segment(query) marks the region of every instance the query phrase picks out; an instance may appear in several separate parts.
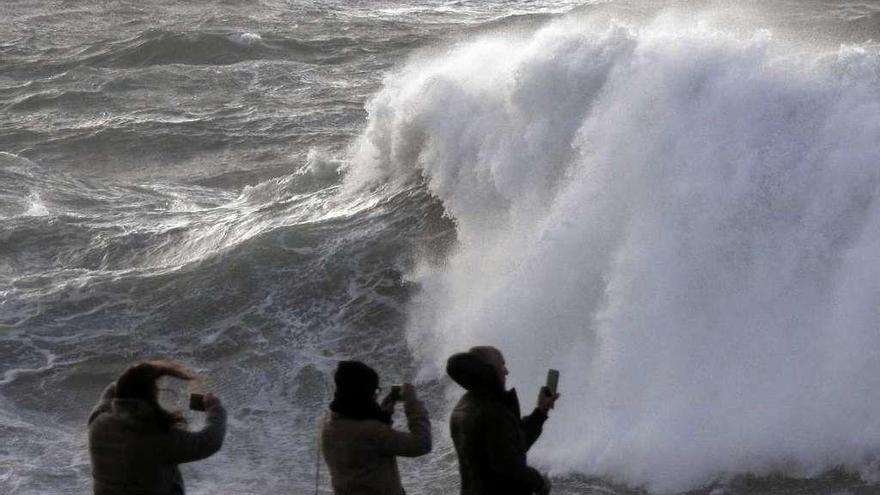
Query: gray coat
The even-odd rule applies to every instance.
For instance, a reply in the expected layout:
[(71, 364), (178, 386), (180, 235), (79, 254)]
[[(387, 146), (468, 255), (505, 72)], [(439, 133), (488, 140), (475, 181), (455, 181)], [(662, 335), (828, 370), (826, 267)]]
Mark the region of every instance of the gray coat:
[(331, 475), (335, 495), (404, 495), (397, 464), (396, 456), (415, 457), (427, 454), (431, 449), (431, 431), (427, 412), (421, 402), (414, 398), (404, 402), (409, 432), (394, 430), (391, 426), (376, 420), (353, 420), (332, 411), (325, 420), (321, 433), (321, 447)]
[(173, 426), (169, 429), (162, 429), (152, 408), (146, 401), (135, 399), (115, 399), (115, 385), (110, 385), (89, 418), (89, 446), (95, 495), (183, 495), (186, 490), (177, 464), (195, 461), (209, 457), (221, 448), (225, 434), (226, 412), (218, 402), (206, 411), (206, 425), (201, 431), (189, 431), (180, 426)]

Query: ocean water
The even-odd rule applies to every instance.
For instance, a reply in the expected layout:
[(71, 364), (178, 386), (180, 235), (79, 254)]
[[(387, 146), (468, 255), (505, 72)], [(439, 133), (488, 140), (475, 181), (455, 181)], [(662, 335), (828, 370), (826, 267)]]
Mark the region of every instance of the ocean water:
[[(227, 441), (219, 455), (183, 468), (190, 494), (313, 494), (316, 486), (316, 425), (332, 395), (332, 372), (338, 359), (360, 359), (379, 369), (385, 384), (412, 380), (431, 408), (436, 449), (426, 458), (400, 461), (408, 494), (455, 493), (459, 476), (445, 423), (460, 392), (442, 373), (447, 355), (481, 342), (501, 347), (526, 410), (550, 366), (561, 370), (561, 398), (529, 460), (552, 475), (556, 493), (854, 494), (880, 492), (880, 115), (880, 4), (866, 1), (279, 1), (20, 1), (5, 2), (0, 20), (0, 472), (0, 494), (85, 494), (91, 489), (84, 420), (105, 385), (130, 363), (159, 356), (184, 360), (205, 374), (200, 387), (217, 392), (231, 413)], [(326, 466), (317, 478), (319, 493), (330, 493)]]

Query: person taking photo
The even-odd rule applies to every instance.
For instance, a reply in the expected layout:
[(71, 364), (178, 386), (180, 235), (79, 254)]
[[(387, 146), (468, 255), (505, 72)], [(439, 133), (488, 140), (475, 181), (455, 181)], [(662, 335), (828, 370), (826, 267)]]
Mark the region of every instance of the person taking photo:
[[(415, 388), (410, 384), (403, 384), (400, 388), (398, 397), (396, 387), (379, 404), (377, 400), (380, 390), (378, 373), (365, 364), (357, 361), (343, 361), (338, 364), (334, 377), (336, 388), (334, 398), (329, 407), (330, 411), (323, 424), (321, 434), (321, 448), (330, 472), (334, 495), (401, 495), (405, 494), (400, 477), (396, 457), (417, 457), (429, 453), (432, 447), (430, 425), (426, 409), (416, 395)], [(394, 403), (402, 400), (409, 432), (392, 429), (392, 418)]]
[(162, 377), (170, 377), (190, 382), (196, 375), (180, 363), (169, 361), (146, 361), (130, 367), (105, 389), (99, 402), (90, 415), (88, 421), (88, 448), (91, 460), (94, 495), (185, 495), (185, 487), (178, 465), (206, 458), (217, 452), (222, 447), (226, 425), (226, 412), (219, 399), (209, 393), (203, 396), (203, 405), (206, 416), (205, 425), (199, 432), (189, 430), (182, 412), (163, 409), (159, 402), (157, 380)]
[(515, 495), (548, 494), (551, 488), (549, 479), (527, 464), (527, 452), (541, 434), (543, 425), (559, 396), (542, 387), (535, 410), (528, 416), (520, 418), (520, 407), (515, 388), (507, 391), (505, 387), (508, 371), (502, 353), (494, 347), (480, 346), (452, 356), (447, 360), (447, 374), (467, 391), (454, 408), (450, 418), (451, 436), (458, 456), (462, 495)]

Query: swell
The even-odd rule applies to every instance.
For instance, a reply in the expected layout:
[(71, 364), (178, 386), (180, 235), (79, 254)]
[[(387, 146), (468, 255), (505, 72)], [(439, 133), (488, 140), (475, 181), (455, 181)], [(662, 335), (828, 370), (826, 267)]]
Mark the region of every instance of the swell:
[(128, 39), (112, 43), (106, 46), (95, 46), (87, 48), (80, 53), (78, 63), (96, 67), (128, 68), (145, 66), (181, 64), (186, 65), (229, 65), (248, 60), (263, 59), (281, 59), (304, 62), (317, 60), (327, 52), (318, 47), (293, 40), (282, 40), (276, 45), (257, 36), (248, 37), (231, 33), (179, 32), (158, 30), (151, 30)]
[[(3, 258), (0, 286), (8, 312), (4, 324), (19, 327), (44, 326), (59, 314), (47, 310), (23, 319), (15, 315), (26, 308), (64, 307), (55, 301), (81, 286), (105, 296), (88, 299), (101, 300), (111, 294), (151, 294), (140, 286), (152, 280), (190, 279), (193, 286), (220, 287), (229, 273), (225, 266), (251, 265), (258, 260), (255, 274), (293, 270), (302, 281), (322, 279), (321, 273), (312, 273), (314, 262), (328, 272), (323, 260), (336, 257), (337, 250), (385, 252), (384, 243), (402, 243), (430, 214), (412, 214), (424, 209), (425, 197), (418, 190), (402, 193), (390, 199), (336, 197), (337, 162), (313, 152), (302, 171), (249, 186), (238, 194), (205, 187), (155, 183), (135, 186), (106, 181), (84, 180), (43, 169), (32, 162), (6, 153), (0, 155), (0, 176), (4, 179), (0, 194), (0, 211), (5, 217), (0, 233)], [(390, 232), (372, 246), (346, 241), (350, 238), (371, 238), (377, 229)], [(254, 296), (248, 291), (243, 291), (242, 309)], [(169, 294), (156, 295), (156, 301), (175, 298)], [(310, 292), (306, 299), (322, 297)], [(331, 277), (343, 284), (343, 278)], [(105, 301), (102, 306), (116, 306)]]
[(177, 267), (201, 259), (211, 253), (222, 251), (259, 233), (280, 220), (275, 214), (290, 213), (286, 221), (292, 224), (310, 219), (312, 215), (322, 213), (308, 203), (318, 204), (329, 193), (318, 191), (311, 193), (307, 189), (327, 185), (307, 179), (308, 172), (288, 176), (285, 182), (296, 184), (302, 176), (308, 186), (281, 188), (262, 198), (266, 203), (254, 202), (225, 191), (194, 186), (162, 184), (129, 185), (111, 182), (89, 181), (46, 170), (29, 161), (4, 153), (0, 174), (5, 180), (0, 193), (0, 210), (7, 220), (1, 230), (7, 263), (12, 265), (11, 274), (19, 276), (60, 270), (83, 271), (112, 271)]
[(7, 51), (9, 58), (0, 72), (19, 77), (48, 76), (65, 72), (81, 66), (103, 69), (130, 69), (178, 65), (189, 66), (229, 66), (260, 61), (310, 65), (335, 65), (354, 61), (387, 51), (406, 50), (426, 42), (426, 35), (400, 33), (396, 36), (368, 33), (358, 37), (324, 35), (310, 39), (297, 39), (289, 33), (254, 33), (228, 30), (216, 31), (205, 30), (187, 31), (151, 29), (123, 39), (102, 39), (85, 45), (39, 50), (23, 48), (17, 52), (13, 43)]

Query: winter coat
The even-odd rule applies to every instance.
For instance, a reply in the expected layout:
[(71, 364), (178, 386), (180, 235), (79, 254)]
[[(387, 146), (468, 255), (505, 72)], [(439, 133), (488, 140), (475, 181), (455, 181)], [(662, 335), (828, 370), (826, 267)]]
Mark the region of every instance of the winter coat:
[(467, 391), (453, 410), (450, 420), (451, 435), (458, 456), (462, 495), (529, 495), (542, 489), (545, 481), (540, 473), (527, 465), (526, 452), (541, 434), (547, 415), (538, 409), (528, 416), (520, 419), (520, 409), (515, 390), (505, 392), (494, 368), (469, 352), (451, 356), (447, 365), (447, 373)]
[(142, 399), (115, 399), (115, 387), (110, 385), (89, 418), (89, 446), (94, 484), (94, 495), (183, 495), (185, 490), (178, 464), (195, 461), (209, 457), (221, 448), (225, 434), (226, 412), (218, 402), (207, 409), (205, 427), (199, 431), (189, 431), (178, 425), (163, 429), (152, 406)]
[(332, 411), (324, 421), (321, 433), (321, 448), (330, 473), (335, 495), (403, 495), (404, 493), (395, 456), (416, 457), (429, 453), (432, 447), (430, 425), (426, 409), (418, 399), (412, 397), (404, 400), (404, 406), (409, 432), (395, 430), (389, 425), (374, 419), (354, 420)]

